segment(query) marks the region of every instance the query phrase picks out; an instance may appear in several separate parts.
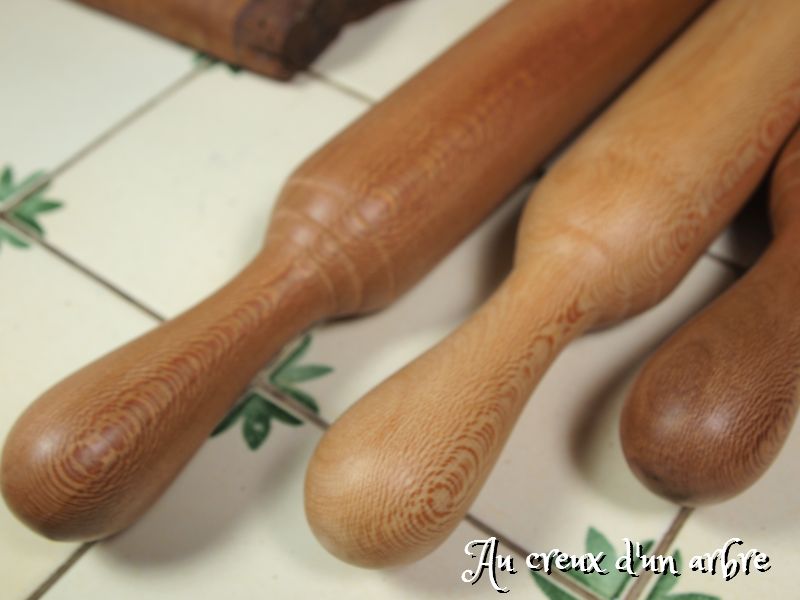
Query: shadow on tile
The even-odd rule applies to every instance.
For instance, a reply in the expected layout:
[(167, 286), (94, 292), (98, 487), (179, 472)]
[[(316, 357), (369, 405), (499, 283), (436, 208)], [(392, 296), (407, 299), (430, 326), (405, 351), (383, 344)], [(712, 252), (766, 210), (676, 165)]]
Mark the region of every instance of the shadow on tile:
[[(287, 493), (294, 479), (303, 476), (306, 461), (316, 440), (315, 435), (275, 423), (269, 437), (257, 451), (248, 450), (237, 426), (217, 438), (209, 441), (152, 509), (130, 529), (103, 544), (100, 549), (112, 560), (149, 568), (169, 568), (176, 563), (193, 559), (198, 554), (216, 552), (253, 517), (252, 513), (268, 511), (272, 508), (279, 510), (282, 497)], [(302, 513), (302, 504), (296, 508)]]
[[(663, 303), (672, 303), (676, 312), (671, 318), (658, 317), (658, 311), (669, 309), (665, 306), (659, 305), (632, 319), (615, 343), (625, 345), (624, 356), (610, 369), (603, 372), (600, 379), (584, 399), (584, 410), (575, 412), (570, 438), (572, 460), (579, 473), (600, 493), (616, 504), (638, 511), (646, 511), (663, 507), (664, 501), (646, 490), (627, 469), (619, 438), (619, 420), (622, 407), (640, 369), (654, 352), (693, 315), (700, 311), (717, 297), (731, 282), (726, 277), (716, 281), (702, 283), (709, 288), (702, 294), (696, 294), (687, 302), (670, 295)], [(589, 340), (594, 335), (603, 335), (608, 329), (589, 334)], [(646, 493), (631, 495), (631, 489), (639, 489)], [(614, 471), (603, 467), (604, 464), (617, 466)], [(698, 270), (695, 282), (704, 277)], [(692, 286), (693, 282), (686, 282), (686, 288)]]
[[(616, 505), (638, 511), (660, 510), (664, 503), (651, 494), (631, 494), (631, 487), (638, 484), (625, 468), (625, 461), (619, 442), (619, 418), (623, 402), (632, 384), (635, 375), (642, 363), (638, 359), (612, 373), (594, 395), (586, 399), (586, 409), (574, 420), (570, 440), (572, 460), (578, 472), (590, 485)], [(616, 467), (614, 471), (598, 466), (598, 462), (606, 462)], [(647, 354), (653, 350), (658, 344), (646, 349)]]

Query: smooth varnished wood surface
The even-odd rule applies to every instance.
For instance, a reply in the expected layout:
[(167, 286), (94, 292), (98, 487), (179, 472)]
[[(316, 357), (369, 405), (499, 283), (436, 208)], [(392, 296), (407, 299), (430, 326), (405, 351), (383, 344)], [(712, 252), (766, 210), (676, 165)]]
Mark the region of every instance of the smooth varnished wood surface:
[(610, 323), (645, 309), (666, 296), (753, 191), (800, 115), (800, 30), (787, 25), (800, 20), (800, 3), (790, 0), (756, 3), (745, 0), (717, 2), (567, 151), (536, 188), (522, 217), (513, 272), (486, 305), (451, 335), (356, 402), (323, 437), (308, 468), (305, 493), (307, 517), (316, 535), (329, 550), (346, 561), (366, 566), (384, 566), (419, 559), (438, 545), (460, 521), (485, 481), (522, 408), (551, 361), (570, 340), (591, 327)]
[(626, 402), (621, 423), (622, 447), (634, 473), (653, 491), (678, 503), (694, 505), (722, 500), (738, 494), (754, 483), (774, 461), (792, 427), (800, 398), (800, 251), (800, 134), (795, 134), (792, 142), (782, 154), (772, 178), (771, 199), (775, 240), (752, 269), (720, 298), (671, 337), (648, 362)]
[(583, 0), (567, 3), (556, 0), (516, 0), (322, 148), (290, 176), (277, 203), (263, 250), (231, 284), (186, 314), (77, 372), (48, 391), (25, 412), (7, 437), (1, 472), (3, 493), (11, 509), (32, 528), (57, 539), (90, 539), (106, 536), (127, 526), (159, 496), (267, 360), (286, 342), (319, 319), (379, 309), (405, 291), (484, 218), (514, 188), (647, 57), (704, 3), (698, 0), (664, 3), (660, 0)]

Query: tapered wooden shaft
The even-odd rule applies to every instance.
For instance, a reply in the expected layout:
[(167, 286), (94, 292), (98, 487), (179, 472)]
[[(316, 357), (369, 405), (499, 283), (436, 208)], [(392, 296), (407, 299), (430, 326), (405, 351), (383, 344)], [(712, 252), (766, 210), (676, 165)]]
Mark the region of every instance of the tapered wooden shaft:
[(788, 24), (800, 22), (800, 3), (791, 0), (754, 3), (749, 0), (727, 0), (714, 4), (630, 89), (573, 144), (536, 188), (523, 214), (513, 272), (486, 305), (450, 336), (365, 395), (336, 422), (320, 441), (307, 472), (305, 496), (307, 516), (316, 535), (329, 550), (346, 561), (366, 566), (383, 566), (419, 559), (438, 545), (457, 525), (479, 491), (525, 403), (551, 361), (568, 341), (592, 326), (610, 323), (650, 307), (668, 294), (752, 192), (800, 115), (800, 29)]
[(317, 152), (289, 178), (275, 208), (263, 251), (230, 285), (183, 316), (93, 363), (48, 391), (24, 413), (11, 432), (4, 448), (1, 477), (4, 497), (14, 512), (34, 529), (57, 539), (93, 539), (124, 529), (154, 501), (192, 455), (260, 368), (285, 342), (317, 320), (330, 316), (359, 313), (383, 307), (414, 283), (474, 227), (661, 44), (704, 4), (703, 0), (515, 0)]
[(674, 335), (649, 360), (625, 404), (621, 424), (623, 448), (629, 464), (641, 481), (658, 494), (682, 504), (693, 505), (719, 501), (740, 493), (754, 483), (774, 461), (790, 431), (800, 399), (800, 165), (800, 134), (783, 152), (772, 181), (772, 207), (776, 237), (757, 264), (729, 290)]

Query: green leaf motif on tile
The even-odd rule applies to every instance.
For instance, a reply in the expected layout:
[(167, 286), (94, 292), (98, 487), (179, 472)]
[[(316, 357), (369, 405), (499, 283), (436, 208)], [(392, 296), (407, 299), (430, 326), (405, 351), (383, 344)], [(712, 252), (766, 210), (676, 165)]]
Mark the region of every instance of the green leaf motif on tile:
[(284, 386), (279, 389), (290, 396), (301, 404), (305, 406), (314, 413), (319, 413), (319, 408), (313, 397), (306, 393), (300, 390)]
[[(668, 573), (666, 573), (656, 576), (657, 578), (652, 590), (648, 597), (648, 600), (652, 600), (666, 598), (670, 591), (674, 588), (679, 579)], [(682, 557), (680, 551), (678, 549), (673, 555), (675, 562), (677, 571), (682, 573)]]
[(43, 170), (36, 171), (27, 176), (21, 181), (15, 183), (14, 169), (9, 165), (5, 165), (0, 173), (0, 210), (2, 209), (2, 205), (9, 197), (18, 192), (32, 186), (36, 181), (45, 178), (46, 174)]
[[(277, 405), (272, 400), (258, 392), (252, 390), (242, 398), (212, 432), (212, 437), (220, 434), (229, 429), (241, 419), (242, 423), (242, 435), (248, 447), (254, 451), (264, 443), (270, 433), (273, 421), (277, 421), (286, 425), (295, 427), (303, 425), (304, 422)], [(297, 346), (282, 360), (271, 367), (267, 375), (270, 383), (277, 389), (315, 413), (319, 413), (319, 408), (314, 398), (306, 392), (298, 389), (293, 385), (321, 377), (333, 371), (331, 367), (323, 365), (301, 365), (297, 364), (310, 347), (312, 335), (306, 334)]]
[(332, 370), (330, 367), (322, 365), (315, 365), (292, 366), (284, 370), (278, 375), (274, 376), (274, 382), (285, 385), (300, 382), (311, 380), (329, 374)]
[(250, 397), (248, 395), (246, 398), (240, 401), (235, 405), (215, 428), (211, 433), (211, 437), (219, 435), (231, 427), (238, 419), (242, 414)]
[(26, 241), (0, 224), (0, 252), (5, 242), (6, 243), (17, 248), (26, 248), (30, 246)]
[[(602, 600), (620, 600), (635, 580), (625, 572), (615, 569), (619, 556), (606, 536), (591, 526), (587, 532), (585, 543), (585, 552), (596, 555), (601, 552), (606, 556), (602, 563), (603, 568), (610, 573), (606, 575), (595, 573), (587, 574), (573, 569), (564, 573), (585, 589)], [(658, 578), (646, 600), (721, 600), (717, 597), (698, 593), (681, 593), (670, 596), (670, 591), (678, 584), (678, 578), (668, 573), (657, 576)], [(533, 571), (531, 573), (536, 584), (549, 600), (579, 600), (575, 596), (554, 583), (544, 574)], [(673, 555), (678, 572), (682, 570), (682, 556), (679, 549)], [(653, 539), (641, 543), (643, 554), (647, 554), (654, 545)], [(641, 565), (640, 559), (633, 564), (634, 571), (638, 571)]]
[(259, 395), (253, 394), (247, 399), (245, 408), (242, 413), (243, 417), (243, 428), (242, 428), (244, 439), (251, 450), (257, 449), (266, 439), (269, 433), (271, 426), (271, 404), (265, 399)]
[(5, 165), (0, 175), (0, 201), (6, 198), (11, 192), (13, 188), (13, 170), (9, 165)]
[(40, 196), (39, 192), (25, 199), (21, 203), (11, 210), (11, 218), (26, 225), (40, 235), (44, 235), (45, 231), (38, 221), (38, 216), (42, 213), (58, 209), (63, 206), (61, 202), (46, 199)]
[[(43, 214), (60, 208), (64, 205), (59, 201), (47, 198), (43, 196), (49, 184), (44, 185), (39, 189), (26, 195), (18, 204), (6, 207), (2, 205), (14, 195), (34, 187), (36, 183), (46, 177), (46, 173), (42, 171), (37, 171), (29, 175), (19, 182), (15, 182), (14, 169), (9, 165), (5, 165), (0, 173), (0, 211), (11, 222), (21, 226), (40, 236), (44, 236), (45, 231), (38, 218)], [(28, 243), (8, 228), (4, 228), (0, 234), (0, 245), (4, 241), (15, 247), (21, 248), (28, 247)]]

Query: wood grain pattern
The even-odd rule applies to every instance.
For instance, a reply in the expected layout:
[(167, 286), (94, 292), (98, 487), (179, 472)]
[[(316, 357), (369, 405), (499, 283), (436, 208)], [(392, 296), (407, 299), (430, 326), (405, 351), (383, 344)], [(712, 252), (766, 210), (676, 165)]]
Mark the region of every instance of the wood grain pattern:
[(134, 23), (230, 63), (267, 76), (283, 80), (288, 79), (297, 71), (309, 66), (347, 23), (364, 17), (383, 6), (397, 0), (161, 0), (145, 2), (138, 0), (76, 0), (82, 3)]
[(31, 527), (54, 539), (89, 539), (103, 537), (126, 527), (160, 495), (261, 367), (286, 342), (319, 319), (380, 309), (410, 287), (487, 215), (585, 118), (704, 3), (700, 0), (574, 0), (515, 0), (314, 154), (290, 176), (275, 207), (262, 252), (233, 282), (186, 314), (95, 362), (49, 390), (22, 415), (6, 441), (0, 474), (4, 497), (14, 512)]
[(791, 429), (800, 399), (800, 313), (797, 309), (800, 292), (800, 132), (782, 153), (773, 176), (771, 187), (771, 207), (776, 238), (759, 261), (734, 286), (671, 337), (646, 364), (626, 402), (621, 423), (622, 446), (630, 466), (642, 482), (659, 495), (688, 506), (724, 500), (742, 492), (758, 480), (776, 458)]
[(800, 3), (790, 0), (755, 3), (745, 0), (717, 2), (570, 147), (532, 193), (521, 221), (514, 269), (492, 298), (454, 333), (361, 398), (331, 428), (319, 443), (308, 469), (305, 494), (307, 517), (318, 539), (339, 558), (364, 566), (384, 566), (416, 560), (431, 551), (457, 526), (486, 479), (519, 414), (545, 370), (567, 342), (593, 326), (611, 323), (648, 308), (668, 294), (752, 192), (800, 115), (800, 30), (786, 26), (800, 19)]

